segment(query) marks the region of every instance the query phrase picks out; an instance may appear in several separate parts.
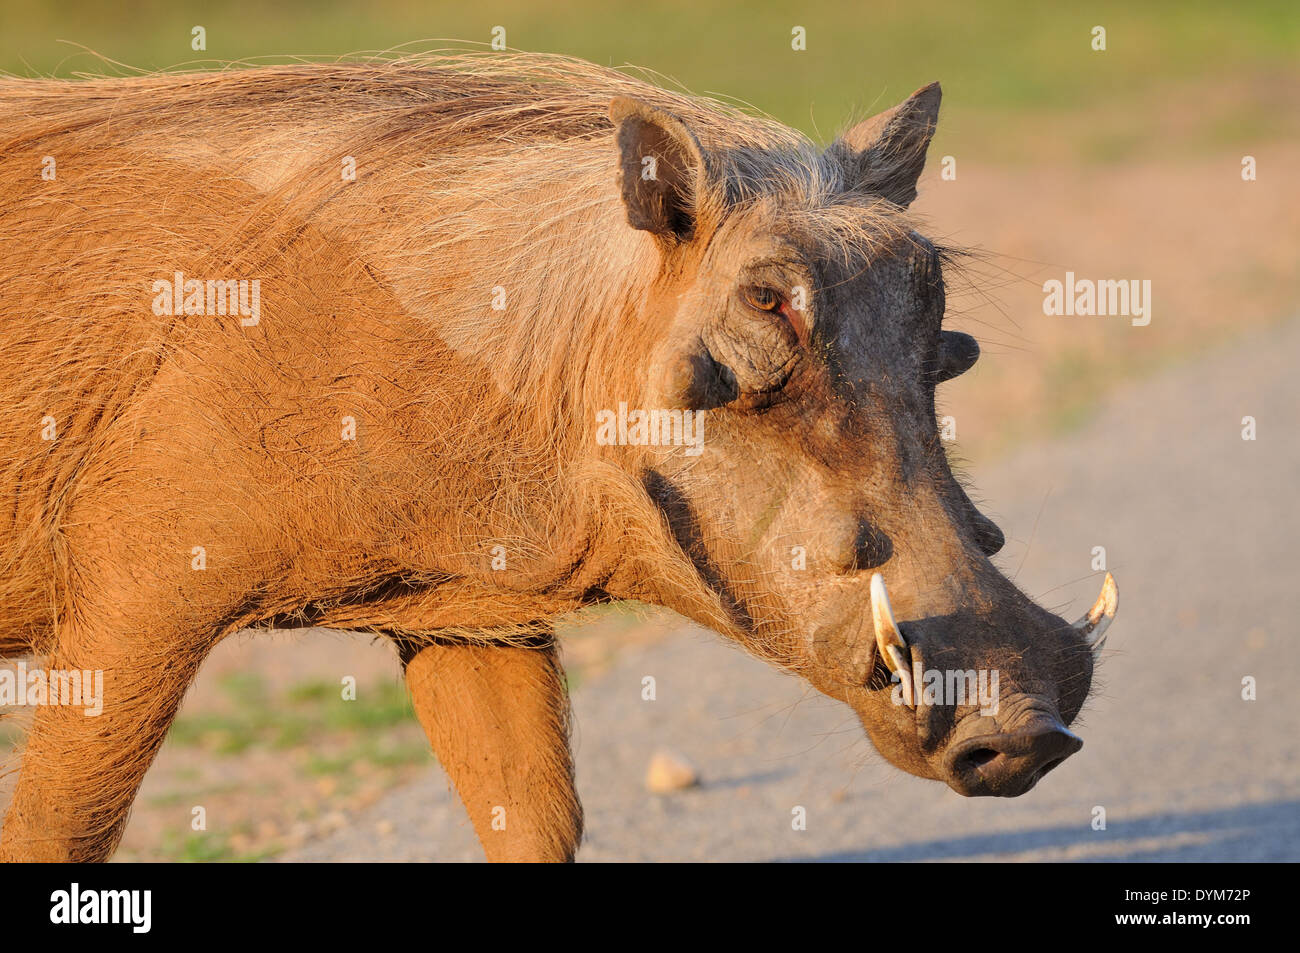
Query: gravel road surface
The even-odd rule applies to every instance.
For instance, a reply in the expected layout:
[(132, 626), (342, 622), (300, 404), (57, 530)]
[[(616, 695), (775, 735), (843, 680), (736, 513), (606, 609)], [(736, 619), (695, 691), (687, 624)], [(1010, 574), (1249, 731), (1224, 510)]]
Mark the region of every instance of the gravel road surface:
[[(1035, 860), (1249, 861), (1300, 860), (1300, 512), (1299, 321), (1119, 391), (1082, 430), (1027, 448), (973, 475), (985, 507), (1009, 537), (1000, 561), (1026, 591), (1071, 617), (1087, 610), (1102, 578), (1091, 570), (1093, 546), (1103, 546), (1122, 597), (1095, 692), (1076, 727), (1086, 746), (1025, 797), (1013, 800), (963, 799), (942, 785), (901, 774), (876, 755), (848, 710), (690, 626), (662, 642), (626, 653), (613, 667), (575, 691), (578, 778), (588, 824), (581, 860)], [(432, 767), (427, 777), (387, 796), (347, 828), (281, 858), (289, 860), (481, 860), (480, 847), (441, 770)], [(647, 794), (643, 782), (648, 759), (662, 746), (681, 752), (700, 768), (701, 786), (671, 795)], [(641, 679), (656, 677), (657, 701), (641, 701)], [(1242, 440), (1242, 417), (1256, 418), (1257, 440)], [(1243, 677), (1257, 680), (1257, 701), (1242, 700)], [(807, 830), (791, 829), (794, 808), (806, 809)], [(1105, 811), (1105, 830), (1092, 826), (1098, 807)]]

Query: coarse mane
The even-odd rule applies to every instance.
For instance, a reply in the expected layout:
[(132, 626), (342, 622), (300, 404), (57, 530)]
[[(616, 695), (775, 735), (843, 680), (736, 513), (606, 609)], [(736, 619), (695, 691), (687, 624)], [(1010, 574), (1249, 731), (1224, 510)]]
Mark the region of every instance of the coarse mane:
[[(86, 274), (111, 274), (124, 251), (164, 272), (192, 219), (184, 202), (238, 209), (228, 233), (205, 238), (203, 262), (212, 276), (251, 275), (306, 242), (327, 248), (334, 267), (313, 271), (311, 293), (318, 303), (355, 296), (356, 275), (368, 274), (385, 300), (419, 322), (493, 385), (463, 394), (464, 447), (484, 433), (510, 436), (500, 455), (535, 460), (539, 475), (572, 460), (596, 408), (608, 406), (611, 393), (640, 393), (646, 369), (628, 360), (629, 342), (657, 335), (639, 308), (661, 265), (653, 238), (628, 226), (619, 191), (610, 103), (627, 96), (679, 118), (699, 140), (709, 161), (709, 181), (695, 202), (720, 217), (730, 210), (779, 195), (791, 219), (845, 257), (912, 231), (907, 214), (867, 193), (855, 191), (841, 160), (781, 123), (718, 102), (661, 87), (628, 73), (565, 57), (525, 53), (437, 52), (405, 57), (65, 80), (0, 77), (0, 153), (18, 170), (39, 169), (43, 155), (59, 159), (59, 187), (76, 203), (80, 182), (95, 187), (95, 230), (60, 239)], [(131, 396), (102, 370), (119, 355), (162, 353), (162, 343), (140, 339), (118, 300), (138, 294), (146, 275), (129, 274), (118, 289), (74, 282), (59, 287), (59, 312), (119, 321), (116, 331), (88, 322), (44, 330), (32, 348), (95, 368), (95, 398), (86, 398), (76, 370), (50, 385), (107, 420), (120, 413)], [(590, 508), (644, 514), (646, 524), (627, 527), (627, 551), (645, 553), (646, 575), (676, 575), (702, 606), (697, 615), (724, 632), (730, 621), (665, 535), (657, 512), (627, 473), (584, 483)], [(28, 242), (24, 224), (49, 198), (37, 188), (0, 195), (0, 248), (19, 250)], [(141, 205), (139, 177), (164, 178), (180, 204)], [(13, 413), (14, 420), (40, 419), (52, 399), (47, 391)], [(6, 475), (18, 481), (30, 461), (20, 455), (0, 460)], [(41, 548), (40, 529), (18, 553)], [(354, 180), (339, 172), (353, 162)]]
[[(710, 160), (710, 189), (696, 200), (722, 212), (774, 194), (844, 257), (909, 231), (912, 224), (895, 208), (851, 189), (841, 164), (799, 133), (777, 122), (719, 102), (663, 88), (634, 75), (573, 58), (545, 54), (443, 51), (391, 58), (65, 80), (0, 78), (3, 152), (49, 152), (114, 144), (155, 159), (165, 158), (252, 184), (281, 219), (343, 232), (412, 312), (429, 316), (452, 346), (480, 360), (490, 359), (506, 393), (535, 395), (547, 342), (562, 339), (570, 346), (608, 329), (550, 323), (625, 314), (653, 277), (657, 261), (646, 236), (627, 228), (615, 181), (609, 102), (619, 96), (634, 98), (679, 117), (700, 140)], [(454, 302), (425, 279), (431, 273), (465, 276)], [(358, 165), (356, 182), (341, 180), (338, 163), (350, 155)], [(485, 307), (493, 287), (505, 289), (506, 311)]]

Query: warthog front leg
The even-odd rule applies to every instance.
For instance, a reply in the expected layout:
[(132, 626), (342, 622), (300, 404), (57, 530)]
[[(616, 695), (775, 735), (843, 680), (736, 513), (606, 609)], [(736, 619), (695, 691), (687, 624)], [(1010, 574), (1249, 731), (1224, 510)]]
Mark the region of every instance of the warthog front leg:
[(47, 705), (37, 710), (24, 753), (18, 783), (0, 835), (0, 861), (106, 861), (117, 847), (141, 781), (158, 750), (205, 652), (166, 643), (155, 648), (110, 632), (89, 633), (71, 626), (48, 662), (47, 672), (102, 673), (101, 713), (87, 715), (87, 706)]
[(568, 742), (569, 710), (561, 669), (553, 642), (537, 648), (461, 643), (423, 647), (406, 665), (406, 677), (415, 708), (435, 752), (456, 787), (490, 861), (572, 861), (582, 831), (582, 813), (574, 785), (572, 759)]

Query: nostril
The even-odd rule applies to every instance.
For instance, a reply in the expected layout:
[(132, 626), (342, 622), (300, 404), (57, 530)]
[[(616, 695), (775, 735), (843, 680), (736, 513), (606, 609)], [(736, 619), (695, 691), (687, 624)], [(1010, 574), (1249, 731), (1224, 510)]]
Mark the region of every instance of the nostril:
[(988, 745), (972, 746), (963, 751), (956, 752), (949, 762), (948, 772), (953, 779), (965, 787), (979, 788), (986, 784), (990, 778), (998, 772), (998, 763), (1004, 759), (1004, 753)]
[(988, 747), (979, 747), (967, 753), (963, 756), (962, 760), (967, 767), (974, 768), (980, 768), (994, 760), (999, 756), (1000, 752)]
[(1082, 746), (1082, 741), (1064, 729), (1053, 728), (1049, 730), (1021, 730), (973, 739), (951, 749), (946, 767), (949, 784), (965, 795), (995, 794), (1001, 796), (1016, 796), (1032, 788), (1044, 775), (1053, 770)]

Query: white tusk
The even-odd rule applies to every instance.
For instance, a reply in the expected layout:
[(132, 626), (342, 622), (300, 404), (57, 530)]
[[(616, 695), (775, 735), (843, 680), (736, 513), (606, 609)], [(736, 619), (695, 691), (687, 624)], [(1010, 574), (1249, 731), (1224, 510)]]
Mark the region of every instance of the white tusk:
[(914, 688), (910, 664), (910, 652), (905, 638), (899, 629), (893, 614), (883, 576), (879, 572), (872, 575), (870, 588), (874, 629), (877, 648), (887, 667), (896, 674), (902, 686), (904, 700), (909, 707), (914, 707)]
[(1115, 616), (1118, 604), (1117, 586), (1109, 571), (1105, 578), (1100, 595), (1094, 605), (1087, 614), (1074, 623), (1074, 627), (1087, 641), (1094, 655), (1098, 654), (1105, 640), (1107, 630)]

